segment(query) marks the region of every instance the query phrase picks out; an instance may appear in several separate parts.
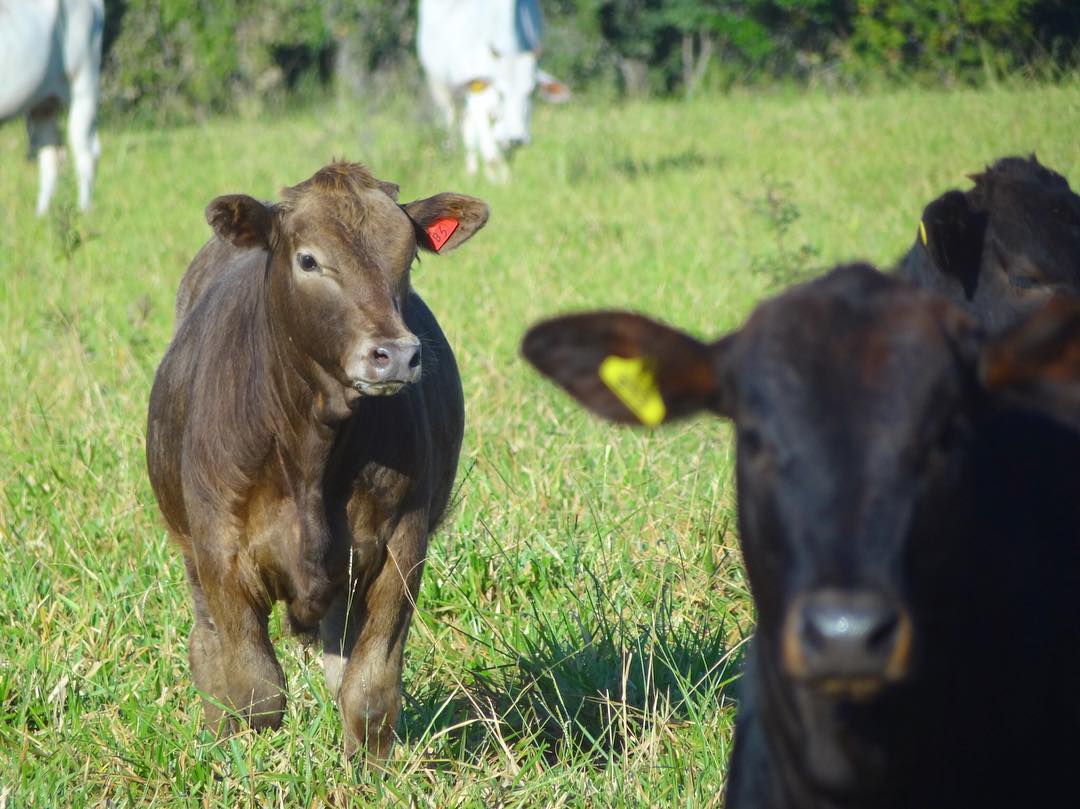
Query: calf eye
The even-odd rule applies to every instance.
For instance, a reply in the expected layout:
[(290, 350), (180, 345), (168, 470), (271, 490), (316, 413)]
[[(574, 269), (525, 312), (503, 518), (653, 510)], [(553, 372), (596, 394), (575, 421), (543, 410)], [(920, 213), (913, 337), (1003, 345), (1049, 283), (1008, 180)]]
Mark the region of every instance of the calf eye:
[(312, 255), (307, 253), (299, 253), (297, 259), (302, 270), (310, 272), (316, 270), (318, 267), (318, 263)]

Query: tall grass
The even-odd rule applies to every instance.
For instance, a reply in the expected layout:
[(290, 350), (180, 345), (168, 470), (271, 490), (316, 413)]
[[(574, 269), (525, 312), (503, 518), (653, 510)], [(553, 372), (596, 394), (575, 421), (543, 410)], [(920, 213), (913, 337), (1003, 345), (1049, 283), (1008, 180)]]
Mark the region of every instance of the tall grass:
[[(784, 94), (616, 104), (589, 101), (537, 110), (533, 145), (521, 152), (505, 189), (469, 179), (404, 101), (396, 112), (331, 105), (274, 120), (218, 121), (196, 128), (155, 131), (106, 129), (94, 211), (83, 217), (72, 211), (73, 184), (67, 176), (49, 218), (32, 217), (37, 171), (22, 161), (24, 132), (15, 124), (0, 129), (0, 491), (0, 806), (104, 805), (311, 806), (379, 802), (437, 806), (716, 806), (724, 784), (738, 666), (754, 617), (738, 556), (728, 427), (702, 419), (654, 433), (613, 429), (590, 418), (526, 368), (516, 353), (521, 332), (535, 318), (566, 309), (613, 305), (647, 311), (709, 337), (736, 326), (763, 295), (820, 267), (858, 256), (889, 264), (911, 243), (923, 204), (999, 155), (1036, 150), (1044, 162), (1080, 180), (1080, 85), (949, 93), (896, 92), (862, 97)], [(434, 541), (407, 650), (401, 740), (383, 774), (354, 768), (342, 757), (340, 720), (322, 679), (318, 652), (284, 636), (279, 615), (271, 622), (289, 682), (289, 713), (280, 732), (214, 739), (200, 729), (201, 711), (185, 658), (190, 612), (178, 554), (169, 546), (145, 477), (142, 449), (146, 403), (153, 373), (171, 334), (173, 292), (188, 261), (208, 235), (202, 208), (216, 194), (241, 191), (268, 198), (333, 157), (360, 159), (402, 186), (403, 200), (451, 189), (485, 196), (494, 211), (488, 227), (457, 254), (425, 258), (413, 278), (458, 352), (466, 392), (468, 423), (454, 513)]]

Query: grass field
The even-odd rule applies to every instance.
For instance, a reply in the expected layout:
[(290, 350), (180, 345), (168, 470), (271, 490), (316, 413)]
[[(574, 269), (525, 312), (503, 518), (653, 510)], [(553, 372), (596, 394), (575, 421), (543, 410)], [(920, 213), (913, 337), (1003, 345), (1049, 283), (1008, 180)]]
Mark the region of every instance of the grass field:
[[(49, 219), (33, 218), (36, 169), (26, 162), (22, 125), (0, 128), (0, 698), (0, 806), (305, 806), (389, 803), (424, 806), (718, 806), (724, 784), (738, 667), (754, 615), (738, 557), (728, 427), (702, 419), (655, 432), (616, 430), (593, 420), (527, 368), (516, 352), (521, 333), (533, 319), (559, 311), (603, 305), (638, 308), (710, 337), (736, 326), (763, 295), (817, 268), (860, 256), (888, 265), (911, 243), (923, 204), (999, 155), (1036, 150), (1041, 160), (1080, 183), (1080, 84), (944, 94), (898, 92), (864, 97), (780, 94), (617, 105), (583, 101), (536, 111), (533, 145), (519, 154), (512, 184), (501, 189), (468, 179), (416, 115), (330, 105), (275, 121), (213, 121), (202, 127), (163, 131), (106, 129), (94, 211), (83, 217), (72, 213), (73, 183), (67, 175)], [(288, 716), (280, 732), (215, 740), (200, 729), (201, 710), (185, 657), (191, 611), (178, 553), (169, 545), (145, 476), (142, 450), (148, 389), (171, 332), (173, 292), (188, 261), (209, 235), (202, 208), (217, 193), (245, 192), (264, 197), (309, 175), (333, 155), (362, 160), (401, 185), (403, 200), (451, 189), (483, 195), (493, 210), (489, 226), (457, 254), (423, 259), (414, 283), (440, 319), (462, 365), (468, 421), (455, 510), (434, 540), (406, 655), (406, 703), (388, 776), (351, 768), (341, 755), (341, 722), (322, 678), (319, 652), (283, 635), (280, 613), (271, 620), (290, 688)]]

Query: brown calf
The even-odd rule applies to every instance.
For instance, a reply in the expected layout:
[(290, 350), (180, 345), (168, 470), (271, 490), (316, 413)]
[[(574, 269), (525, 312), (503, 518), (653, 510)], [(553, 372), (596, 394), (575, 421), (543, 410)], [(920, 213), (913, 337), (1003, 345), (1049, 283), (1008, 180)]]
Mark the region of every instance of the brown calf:
[(208, 725), (219, 728), (228, 708), (257, 728), (279, 726), (285, 706), (285, 681), (266, 627), (272, 602), (285, 600), (293, 629), (322, 634), (326, 675), (342, 709), (348, 753), (365, 744), (371, 756), (386, 757), (400, 707), (402, 652), (423, 568), (428, 538), (445, 511), (454, 480), (463, 430), (463, 399), (455, 359), (432, 313), (410, 287), (410, 268), (419, 248), (452, 250), (485, 225), (489, 209), (480, 199), (448, 193), (398, 206), (396, 186), (378, 181), (360, 164), (333, 163), (282, 194), (282, 202), (268, 205), (242, 194), (213, 199), (205, 214), (216, 235), (197, 254), (179, 286), (174, 338), (157, 372), (149, 404), (147, 455), (150, 480), (170, 532), (182, 549), (196, 614), (188, 652), (196, 685), (203, 693)]

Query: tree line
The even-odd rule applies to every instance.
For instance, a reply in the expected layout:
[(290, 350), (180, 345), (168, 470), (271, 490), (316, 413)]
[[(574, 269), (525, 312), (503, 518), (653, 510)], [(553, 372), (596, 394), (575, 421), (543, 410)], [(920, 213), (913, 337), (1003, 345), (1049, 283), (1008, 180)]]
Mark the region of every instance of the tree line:
[[(1080, 58), (1080, 4), (1074, 0), (540, 0), (547, 21), (542, 65), (579, 89), (600, 88), (627, 94), (680, 94), (781, 81), (849, 87), (875, 82), (978, 83), (1019, 72), (1051, 79), (1075, 69)], [(157, 119), (186, 119), (334, 89), (361, 94), (416, 81), (415, 38), (417, 0), (330, 0), (320, 3), (298, 3), (293, 0), (106, 0), (106, 55), (102, 86), (105, 114), (146, 113)]]

